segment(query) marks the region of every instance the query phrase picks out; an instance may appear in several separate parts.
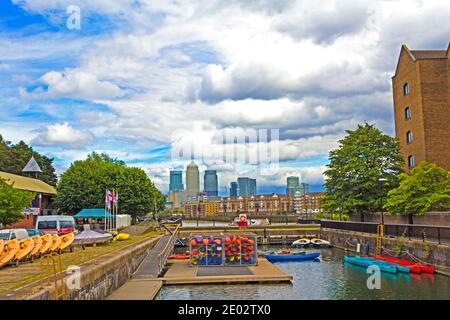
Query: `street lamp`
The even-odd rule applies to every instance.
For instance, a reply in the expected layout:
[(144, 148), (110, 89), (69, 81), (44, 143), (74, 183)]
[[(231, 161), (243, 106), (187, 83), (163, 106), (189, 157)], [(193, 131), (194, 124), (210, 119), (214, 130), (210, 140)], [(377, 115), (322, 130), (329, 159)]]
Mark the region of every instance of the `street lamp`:
[(382, 185), (383, 183), (388, 181), (388, 179), (386, 178), (380, 178), (378, 179), (379, 183), (380, 200), (381, 204), (381, 224), (384, 225), (384, 219), (383, 204), (383, 200)]

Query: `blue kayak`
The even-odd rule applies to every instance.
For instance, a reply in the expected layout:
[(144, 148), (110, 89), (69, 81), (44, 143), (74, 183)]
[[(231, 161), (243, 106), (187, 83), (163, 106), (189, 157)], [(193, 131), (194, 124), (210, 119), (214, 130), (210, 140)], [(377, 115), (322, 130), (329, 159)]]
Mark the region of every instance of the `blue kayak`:
[(380, 269), (380, 271), (391, 273), (397, 273), (397, 268), (393, 266), (372, 263), (374, 262), (370, 260), (362, 258), (358, 256), (352, 257), (348, 256), (344, 256), (344, 260), (345, 262), (365, 267), (368, 267), (372, 265), (377, 265)]
[(289, 261), (306, 260), (318, 258), (320, 255), (320, 253), (311, 253), (309, 254), (296, 254), (298, 255), (292, 254), (277, 254), (271, 255), (273, 254), (265, 255), (266, 259), (271, 262), (282, 261)]
[(401, 266), (397, 264), (391, 263), (386, 261), (378, 260), (371, 258), (367, 257), (369, 258), (363, 258), (367, 260), (372, 264), (374, 264), (380, 266), (380, 265), (394, 267), (396, 268), (398, 272), (406, 273), (410, 273), (410, 269), (407, 267)]

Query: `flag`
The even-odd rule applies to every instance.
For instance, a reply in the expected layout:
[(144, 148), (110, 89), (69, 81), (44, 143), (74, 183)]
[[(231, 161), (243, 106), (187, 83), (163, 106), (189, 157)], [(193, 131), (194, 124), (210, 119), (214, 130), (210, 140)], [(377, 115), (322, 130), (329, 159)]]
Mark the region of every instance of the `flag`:
[(105, 207), (109, 209), (110, 208), (111, 198), (111, 192), (108, 190), (106, 190), (105, 201)]

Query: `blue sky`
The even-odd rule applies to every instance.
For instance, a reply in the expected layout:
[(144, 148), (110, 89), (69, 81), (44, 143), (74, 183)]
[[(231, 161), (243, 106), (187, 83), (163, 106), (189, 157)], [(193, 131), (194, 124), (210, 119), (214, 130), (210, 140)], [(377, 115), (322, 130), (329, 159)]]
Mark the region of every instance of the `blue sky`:
[[(261, 192), (283, 192), (287, 175), (297, 175), (318, 190), (323, 182), (323, 171), (328, 161), (328, 153), (345, 133), (365, 121), (373, 123), (390, 135), (394, 134), (390, 77), (393, 75), (401, 44), (405, 43), (412, 49), (446, 49), (450, 38), (450, 6), (447, 1), (375, 1), (325, 0), (319, 8), (313, 0), (275, 2), (264, 0), (205, 1), (103, 0), (2, 0), (0, 4), (0, 134), (14, 143), (22, 139), (39, 151), (54, 158), (58, 173), (62, 172), (75, 160), (82, 159), (92, 151), (106, 152), (146, 171), (161, 190), (167, 191), (170, 168), (184, 168), (188, 160), (175, 156), (173, 151), (196, 143), (203, 151), (203, 159), (196, 159), (202, 170), (209, 168), (219, 170), (220, 191), (239, 175), (257, 177)], [(258, 129), (279, 130), (279, 165), (276, 172), (268, 172), (265, 165), (241, 165), (224, 161), (218, 154), (231, 151), (210, 137), (230, 135), (239, 138), (250, 136)], [(237, 143), (236, 148), (251, 156), (275, 142)], [(72, 5), (79, 7), (81, 29), (69, 29), (67, 8)]]

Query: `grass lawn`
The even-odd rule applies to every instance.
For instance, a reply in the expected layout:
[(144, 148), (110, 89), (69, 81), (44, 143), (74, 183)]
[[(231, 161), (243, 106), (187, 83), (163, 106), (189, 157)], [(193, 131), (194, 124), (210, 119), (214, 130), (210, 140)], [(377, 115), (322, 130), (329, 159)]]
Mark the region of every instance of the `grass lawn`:
[[(64, 271), (70, 266), (82, 264), (108, 254), (113, 253), (123, 248), (148, 238), (155, 237), (162, 233), (155, 232), (151, 232), (143, 235), (132, 235), (129, 240), (123, 241), (119, 241), (98, 245), (95, 247), (86, 247), (84, 251), (81, 247), (76, 247), (73, 252), (64, 252), (61, 257)], [(7, 266), (0, 269), (0, 296), (13, 290), (29, 284), (42, 278), (43, 276), (40, 269), (40, 260), (38, 259), (33, 262), (23, 262), (18, 267), (14, 266)]]

